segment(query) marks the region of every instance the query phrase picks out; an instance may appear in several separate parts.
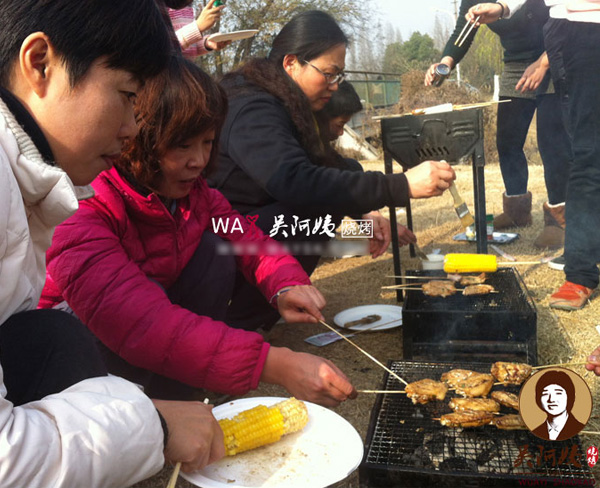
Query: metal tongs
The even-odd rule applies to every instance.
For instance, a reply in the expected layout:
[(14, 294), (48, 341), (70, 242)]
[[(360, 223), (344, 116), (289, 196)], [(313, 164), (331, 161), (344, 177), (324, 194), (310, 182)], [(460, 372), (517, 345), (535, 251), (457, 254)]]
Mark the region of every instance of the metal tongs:
[[(473, 21), (475, 22), (471, 23), (467, 22), (460, 33), (455, 42), (454, 45), (461, 47), (462, 45), (469, 36), (471, 32), (475, 27), (480, 18), (480, 16), (479, 16)], [(469, 27), (467, 31), (465, 32), (466, 28)]]

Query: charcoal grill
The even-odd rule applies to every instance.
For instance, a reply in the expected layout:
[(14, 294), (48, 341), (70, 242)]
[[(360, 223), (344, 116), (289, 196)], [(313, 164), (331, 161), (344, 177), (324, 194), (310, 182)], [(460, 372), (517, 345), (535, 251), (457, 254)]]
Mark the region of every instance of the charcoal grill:
[[(485, 295), (465, 296), (460, 292), (445, 298), (428, 296), (420, 291), (408, 290), (403, 307), (403, 359), (429, 359), (434, 358), (444, 361), (477, 359), (490, 361), (511, 360), (537, 365), (537, 317), (536, 308), (518, 271), (514, 268), (503, 268), (494, 273), (487, 274), (486, 283), (491, 285), (499, 292)], [(409, 275), (422, 276), (439, 276), (440, 272), (411, 270)], [(406, 280), (419, 286), (426, 281), (422, 280)]]
[[(405, 171), (427, 160), (446, 160), (450, 162), (458, 162), (463, 157), (471, 155), (472, 159), (473, 179), (475, 202), (475, 224), (477, 249), (477, 253), (487, 253), (487, 245), (484, 170), (485, 160), (483, 143), (484, 137), (482, 108), (447, 112), (436, 114), (412, 115), (385, 118), (381, 118), (381, 128), (384, 156), (385, 174), (393, 173), (393, 160), (397, 161)], [(396, 212), (395, 207), (389, 207), (392, 234), (394, 269), (396, 275), (402, 275), (397, 233)], [(406, 208), (408, 226), (412, 231), (413, 225), (410, 201)], [(411, 244), (410, 249), (411, 256), (415, 257), (414, 248)], [(398, 300), (402, 301), (402, 292), (398, 291)]]
[[(489, 426), (467, 429), (450, 429), (431, 419), (451, 411), (447, 404), (452, 395), (450, 391), (444, 402), (438, 401), (416, 406), (403, 394), (380, 394), (372, 411), (365, 447), (365, 454), (359, 470), (360, 487), (446, 487), (535, 486), (537, 481), (541, 485), (558, 486), (554, 483), (569, 486), (593, 485), (595, 481), (588, 467), (585, 456), (587, 446), (582, 447), (578, 436), (565, 441), (555, 442), (543, 441), (526, 430), (506, 431)], [(451, 369), (460, 368), (489, 373), (491, 363), (445, 363), (390, 361), (388, 367), (408, 382), (426, 378), (439, 379), (443, 373)], [(402, 390), (404, 385), (386, 373), (383, 390)], [(519, 387), (502, 388), (516, 393)], [(502, 407), (504, 413), (516, 413), (510, 409)], [(562, 452), (569, 453), (559, 464)]]

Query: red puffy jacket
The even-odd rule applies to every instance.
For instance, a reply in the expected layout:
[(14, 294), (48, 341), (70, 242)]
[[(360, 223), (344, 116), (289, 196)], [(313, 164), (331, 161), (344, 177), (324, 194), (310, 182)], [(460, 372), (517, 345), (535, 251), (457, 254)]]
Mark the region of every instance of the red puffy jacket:
[[(224, 323), (200, 316), (172, 303), (156, 282), (166, 289), (174, 283), (194, 253), (205, 230), (212, 230), (212, 218), (239, 218), (245, 232), (216, 233), (228, 241), (272, 241), (255, 226), (250, 227), (244, 218), (236, 212), (219, 192), (208, 187), (204, 179), (200, 178), (188, 197), (180, 200), (173, 216), (155, 194), (141, 196), (114, 168), (98, 176), (93, 185), (97, 196), (82, 203), (76, 214), (57, 228), (50, 248), (47, 253), (47, 279), (39, 307), (49, 308), (65, 300), (77, 315), (105, 345), (132, 364), (197, 387), (233, 394), (242, 394), (257, 387), (269, 347), (260, 334), (231, 328)], [(270, 298), (284, 286), (309, 284), (310, 280), (297, 261), (289, 255), (237, 256), (237, 264), (249, 281), (257, 286), (264, 296)]]

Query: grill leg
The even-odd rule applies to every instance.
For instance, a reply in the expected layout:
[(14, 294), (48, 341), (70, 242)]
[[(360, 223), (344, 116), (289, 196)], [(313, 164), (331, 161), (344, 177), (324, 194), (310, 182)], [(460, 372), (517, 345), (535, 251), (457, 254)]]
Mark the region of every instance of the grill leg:
[[(479, 254), (487, 254), (487, 240), (486, 217), (485, 189), (484, 172), (485, 161), (483, 143), (483, 128), (482, 130), (481, 137), (475, 148), (472, 158), (473, 164), (474, 201), (475, 203), (475, 223), (477, 250)], [(482, 128), (482, 122), (480, 119), (480, 125)]]
[[(401, 269), (401, 265), (399, 245), (398, 234), (398, 228), (396, 218), (396, 206), (389, 206), (389, 212), (391, 232), (394, 272), (395, 276), (400, 276), (402, 274)], [(386, 151), (384, 151), (384, 164), (385, 174), (393, 174), (393, 161), (391, 155)], [(403, 294), (402, 290), (396, 290), (398, 303), (403, 301)], [(401, 278), (395, 278), (395, 284), (401, 284)]]

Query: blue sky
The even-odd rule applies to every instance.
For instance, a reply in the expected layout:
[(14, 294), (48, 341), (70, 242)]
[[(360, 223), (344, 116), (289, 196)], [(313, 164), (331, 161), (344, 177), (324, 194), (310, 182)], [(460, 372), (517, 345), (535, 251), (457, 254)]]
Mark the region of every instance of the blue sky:
[[(453, 0), (371, 0), (381, 15), (381, 20), (384, 26), (389, 22), (395, 27), (399, 29), (404, 40), (408, 39), (412, 32), (418, 31), (422, 33), (432, 34), (435, 16), (440, 15), (442, 19), (447, 19), (450, 23), (450, 13), (453, 17), (454, 11), (454, 4)], [(444, 11), (447, 13), (436, 13), (436, 8)], [(460, 4), (460, 0), (456, 3)]]

